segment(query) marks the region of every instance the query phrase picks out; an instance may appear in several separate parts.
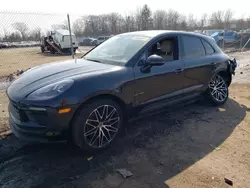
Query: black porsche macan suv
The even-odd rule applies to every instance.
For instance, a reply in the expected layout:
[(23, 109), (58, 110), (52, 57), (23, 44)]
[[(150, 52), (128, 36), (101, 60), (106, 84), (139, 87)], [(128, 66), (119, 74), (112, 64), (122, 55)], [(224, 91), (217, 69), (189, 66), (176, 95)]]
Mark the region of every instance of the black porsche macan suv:
[(82, 57), (78, 59), (46, 64), (32, 68), (25, 72), (8, 87), (7, 92), (9, 99), (10, 126), (15, 135), (22, 140), (31, 141), (46, 142), (64, 139), (66, 135), (72, 138), (76, 145), (87, 150), (98, 150), (106, 147), (114, 140), (124, 124), (125, 120), (136, 114), (143, 114), (157, 109), (203, 96), (215, 105), (224, 104), (228, 98), (228, 89), (237, 64), (235, 59), (231, 59), (218, 47), (213, 38), (195, 33), (171, 31), (141, 31), (121, 34), (113, 37), (91, 50)]

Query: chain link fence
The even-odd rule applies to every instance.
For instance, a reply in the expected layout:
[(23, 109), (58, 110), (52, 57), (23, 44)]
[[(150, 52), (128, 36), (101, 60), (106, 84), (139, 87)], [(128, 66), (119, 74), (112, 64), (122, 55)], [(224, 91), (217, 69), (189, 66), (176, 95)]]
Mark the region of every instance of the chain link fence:
[[(47, 63), (61, 61), (82, 56), (85, 53), (93, 47), (91, 46), (86, 46), (84, 42), (85, 37), (95, 38), (100, 34), (104, 35), (116, 34), (127, 31), (134, 31), (137, 27), (136, 23), (129, 16), (122, 19), (117, 14), (110, 14), (109, 17), (100, 19), (94, 16), (87, 18), (83, 15), (51, 14), (37, 13), (11, 12), (0, 12), (0, 94), (0, 133), (9, 129), (8, 124), (8, 99), (6, 93), (6, 89), (10, 83), (12, 81), (26, 70), (35, 66)], [(218, 45), (225, 50), (238, 50), (244, 48), (250, 47), (250, 41), (249, 43), (250, 34), (238, 34), (235, 40), (229, 42), (224, 40), (224, 42), (218, 41)], [(51, 32), (63, 29), (70, 31), (64, 35), (62, 31), (58, 33)], [(59, 42), (55, 44), (56, 35), (61, 35), (62, 37)], [(96, 31), (97, 36), (93, 36), (93, 31)], [(50, 36), (54, 36), (54, 40), (50, 40)], [(74, 32), (74, 35), (71, 31), (71, 27)], [(66, 41), (71, 45), (67, 46)], [(99, 25), (95, 22), (100, 21)], [(100, 24), (105, 22), (108, 24)], [(66, 46), (62, 47), (61, 44)]]
[[(58, 29), (69, 29), (69, 24), (67, 14), (52, 14), (34, 13), (12, 12), (0, 12), (0, 83), (0, 133), (4, 131), (9, 129), (8, 120), (8, 99), (6, 93), (6, 89), (10, 83), (12, 81), (26, 70), (32, 67), (43, 64), (53, 62), (66, 60), (72, 58), (71, 53), (67, 54), (54, 53), (46, 52), (42, 53), (41, 44), (44, 40), (43, 36), (47, 36), (51, 34), (51, 31)], [(83, 54), (80, 51), (76, 52), (76, 56), (80, 56)]]

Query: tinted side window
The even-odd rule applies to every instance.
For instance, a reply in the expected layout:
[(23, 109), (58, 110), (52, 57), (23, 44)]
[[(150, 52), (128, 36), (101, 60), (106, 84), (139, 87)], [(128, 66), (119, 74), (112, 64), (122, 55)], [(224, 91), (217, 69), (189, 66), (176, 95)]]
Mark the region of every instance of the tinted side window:
[(184, 49), (185, 57), (184, 57), (185, 59), (196, 58), (203, 56), (205, 56), (205, 50), (202, 44), (200, 39), (196, 37), (190, 36), (182, 36)]
[(202, 42), (205, 48), (206, 54), (206, 55), (210, 55), (214, 53), (215, 52), (211, 45), (207, 42), (203, 40), (202, 41)]

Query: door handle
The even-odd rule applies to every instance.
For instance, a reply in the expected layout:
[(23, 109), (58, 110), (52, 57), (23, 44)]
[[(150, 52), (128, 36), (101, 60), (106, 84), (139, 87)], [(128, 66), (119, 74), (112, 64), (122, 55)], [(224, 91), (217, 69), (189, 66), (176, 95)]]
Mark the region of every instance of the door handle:
[(216, 68), (216, 64), (217, 63), (213, 62), (210, 64), (212, 69), (215, 69)]
[(212, 62), (211, 65), (214, 66), (217, 64), (214, 62)]
[(183, 73), (183, 69), (179, 68), (181, 69), (176, 69), (175, 72), (177, 74), (181, 73), (182, 71)]

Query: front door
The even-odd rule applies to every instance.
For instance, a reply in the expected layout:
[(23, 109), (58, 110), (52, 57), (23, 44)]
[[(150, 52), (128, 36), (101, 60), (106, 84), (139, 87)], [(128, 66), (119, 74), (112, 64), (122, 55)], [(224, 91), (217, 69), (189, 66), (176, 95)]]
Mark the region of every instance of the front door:
[[(134, 94), (135, 98), (135, 104), (138, 105), (144, 104), (148, 104), (152, 102), (160, 101), (168, 98), (175, 97), (182, 94), (182, 90), (183, 72), (184, 64), (182, 60), (179, 60), (179, 49), (178, 36), (173, 36), (175, 37), (170, 37), (159, 40), (149, 47), (142, 56), (138, 64), (134, 66), (135, 82), (136, 85)], [(149, 70), (145, 71), (142, 70), (145, 64), (147, 57), (154, 54), (159, 55), (165, 59), (164, 65), (151, 67)]]

